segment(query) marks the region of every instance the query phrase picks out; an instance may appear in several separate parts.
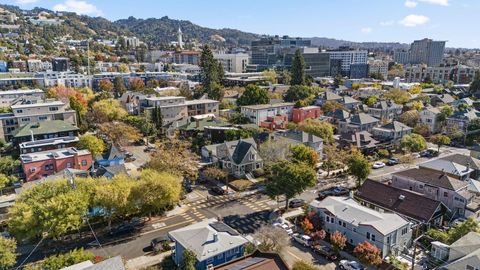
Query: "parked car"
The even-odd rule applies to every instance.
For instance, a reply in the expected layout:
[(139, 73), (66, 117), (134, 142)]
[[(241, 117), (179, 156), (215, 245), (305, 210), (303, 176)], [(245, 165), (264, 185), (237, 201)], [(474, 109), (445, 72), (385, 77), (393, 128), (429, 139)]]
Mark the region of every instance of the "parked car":
[(372, 166), (373, 169), (379, 169), (385, 167), (385, 163), (381, 162), (375, 162)]
[(332, 261), (337, 260), (337, 256), (333, 249), (327, 246), (317, 245), (316, 245), (312, 247), (312, 248), (314, 252)]
[(317, 200), (322, 200), (329, 196), (344, 196), (349, 194), (349, 189), (344, 187), (338, 186), (336, 186), (320, 192), (319, 193), (317, 197)]
[(290, 208), (294, 208), (303, 207), (301, 206), (305, 205), (305, 201), (302, 199), (291, 199), (293, 200), (289, 201), (289, 206)]
[(169, 237), (167, 235), (163, 235), (163, 236), (158, 237), (151, 240), (151, 246), (153, 251), (156, 252), (166, 251), (167, 249), (166, 247), (168, 246), (170, 242), (171, 242)]
[(366, 268), (361, 264), (355, 261), (341, 260), (339, 264), (340, 268), (346, 270), (365, 270)]
[(413, 153), (410, 155), (414, 158), (420, 158), (421, 157), (420, 153)]
[(421, 157), (432, 158), (430, 157), (435, 157), (439, 155), (439, 152), (433, 149), (428, 149), (419, 153)]
[(218, 195), (225, 195), (225, 190), (218, 186), (213, 186), (210, 190), (214, 193)]
[(399, 164), (399, 159), (397, 158), (390, 158), (387, 163), (388, 166), (393, 166)]
[(293, 239), (293, 240), (306, 247), (310, 247), (312, 245), (313, 241), (311, 237), (307, 235), (297, 234), (299, 233), (295, 233), (292, 235)]
[(109, 234), (112, 236), (118, 236), (122, 235), (129, 234), (133, 233), (135, 230), (135, 226), (127, 223), (128, 224), (123, 224), (116, 227), (110, 230)]
[(144, 151), (145, 152), (154, 152), (158, 149), (154, 146), (149, 146), (145, 148)]
[(287, 225), (288, 224), (282, 223), (277, 222), (272, 224), (274, 225), (272, 226), (284, 229), (287, 233), (288, 235), (292, 235), (293, 234), (293, 230)]
[(136, 158), (132, 156), (128, 157), (125, 158), (125, 162), (129, 163), (127, 162), (132, 162), (136, 161)]

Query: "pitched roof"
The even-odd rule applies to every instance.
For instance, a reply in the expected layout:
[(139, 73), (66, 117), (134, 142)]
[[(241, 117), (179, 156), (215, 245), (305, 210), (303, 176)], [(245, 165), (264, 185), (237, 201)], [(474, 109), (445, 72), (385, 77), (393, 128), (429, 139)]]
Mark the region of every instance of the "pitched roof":
[(123, 153), (115, 146), (112, 143), (107, 150), (103, 155), (96, 158), (98, 160), (102, 159), (105, 160), (112, 160), (116, 158), (123, 158), (125, 157)]
[(198, 261), (202, 261), (208, 258), (210, 258), (239, 246), (243, 245), (249, 241), (240, 235), (233, 229), (227, 225), (219, 222), (215, 219), (209, 219), (169, 232), (168, 235), (183, 247), (192, 251), (195, 253)]
[(324, 92), (324, 99), (327, 101), (341, 100), (342, 98), (342, 97), (333, 92), (329, 91), (325, 91), (327, 92)]
[(397, 214), (387, 213), (381, 213), (367, 207), (361, 205), (353, 199), (346, 197), (328, 197), (320, 202), (315, 200), (310, 203), (310, 206), (319, 209), (324, 209), (331, 213), (340, 219), (356, 226), (371, 226), (384, 235), (392, 232), (408, 224), (408, 222)]
[(380, 142), (376, 140), (375, 140), (370, 132), (366, 131), (362, 131), (358, 132), (349, 132), (340, 134), (340, 139), (346, 141), (346, 142), (355, 144), (357, 148), (363, 149), (364, 148), (369, 148), (376, 147), (376, 145)]
[(335, 119), (344, 120), (350, 117), (350, 113), (349, 112), (342, 109), (337, 109), (332, 113), (327, 114)]
[(432, 169), (437, 171), (444, 172), (451, 175), (460, 176), (458, 177), (463, 176), (470, 173), (474, 171), (472, 168), (467, 168), (467, 167), (448, 160), (440, 159), (436, 159), (420, 164), (419, 165), (420, 168), (425, 168)]
[(51, 121), (47, 121), (33, 122), (25, 125), (17, 130), (14, 136), (15, 138), (22, 137), (31, 136), (31, 130), (34, 135), (39, 135), (56, 133), (63, 132), (71, 132), (80, 130), (75, 125), (61, 120), (53, 120)]
[(395, 175), (407, 177), (423, 183), (455, 191), (468, 186), (468, 183), (459, 180), (449, 176), (447, 174), (429, 169), (421, 168), (416, 169), (411, 169), (394, 173), (393, 175)]
[(435, 97), (443, 103), (448, 104), (453, 102), (456, 100), (449, 94), (441, 94), (434, 96)]
[(122, 165), (105, 166), (101, 166), (97, 169), (96, 174), (98, 176), (104, 176), (107, 172), (114, 176), (118, 175), (123, 174), (127, 175), (128, 173), (126, 168), (124, 164), (120, 164)]
[(275, 253), (263, 253), (258, 250), (252, 254), (245, 257), (240, 258), (215, 267), (216, 270), (289, 270), (289, 266), (285, 263), (280, 255)]
[(361, 125), (378, 122), (380, 121), (376, 118), (364, 113), (354, 114), (350, 119), (350, 123)]
[(477, 159), (467, 155), (458, 154), (454, 154), (452, 155), (446, 156), (439, 159), (451, 161), (464, 166), (469, 166), (474, 169), (476, 170), (480, 170), (480, 160)]
[(121, 256), (117, 256), (112, 258), (106, 259), (101, 262), (94, 264), (90, 261), (86, 261), (64, 268), (60, 269), (63, 270), (124, 270), (126, 269), (122, 260)]
[(231, 156), (232, 156), (232, 160), (237, 164), (241, 164), (245, 157), (248, 152), (249, 152), (250, 148), (254, 147), (252, 143), (243, 140), (239, 140), (238, 144), (237, 144), (233, 153)]
[(343, 103), (346, 104), (350, 104), (361, 103), (360, 101), (348, 96), (344, 96), (346, 97), (343, 97)]
[[(367, 201), (378, 206), (419, 221), (424, 222), (428, 222), (436, 212), (438, 208), (442, 203), (413, 192), (397, 188), (372, 180), (366, 180), (361, 187), (357, 190), (356, 197), (362, 200)], [(423, 207), (418, 207), (420, 205)]]
[(404, 131), (408, 130), (412, 130), (412, 128), (400, 122), (396, 121), (392, 121), (392, 122), (386, 124), (380, 127), (381, 128), (395, 131), (396, 132)]

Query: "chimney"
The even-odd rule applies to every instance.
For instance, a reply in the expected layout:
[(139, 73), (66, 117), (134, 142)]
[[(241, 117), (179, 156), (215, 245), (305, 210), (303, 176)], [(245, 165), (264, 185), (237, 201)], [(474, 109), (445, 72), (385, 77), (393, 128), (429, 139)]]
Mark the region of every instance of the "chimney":
[(213, 236), (213, 242), (218, 242), (218, 234), (216, 231)]
[(350, 190), (352, 191), (349, 191), (349, 197), (350, 199), (354, 199), (354, 191)]
[(405, 198), (405, 196), (404, 195), (400, 195), (399, 198), (399, 200), (403, 201)]
[(31, 138), (32, 143), (34, 140), (34, 134), (32, 130), (30, 130)]

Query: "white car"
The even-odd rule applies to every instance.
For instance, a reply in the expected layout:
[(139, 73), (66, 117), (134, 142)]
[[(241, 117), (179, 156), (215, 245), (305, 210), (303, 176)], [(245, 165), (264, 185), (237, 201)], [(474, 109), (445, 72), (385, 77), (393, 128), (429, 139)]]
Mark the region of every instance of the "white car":
[(339, 264), (340, 268), (346, 270), (365, 270), (366, 268), (361, 264), (355, 261), (341, 260)]
[(381, 162), (375, 162), (372, 166), (373, 169), (379, 169), (385, 167), (385, 163)]
[(307, 235), (304, 235), (296, 233), (292, 235), (293, 239), (297, 242), (306, 247), (310, 247), (312, 245), (313, 241), (311, 237)]
[(293, 231), (287, 224), (283, 223), (279, 223), (277, 222), (272, 224), (274, 225), (272, 226), (284, 229), (287, 233), (288, 235), (292, 235), (293, 233)]

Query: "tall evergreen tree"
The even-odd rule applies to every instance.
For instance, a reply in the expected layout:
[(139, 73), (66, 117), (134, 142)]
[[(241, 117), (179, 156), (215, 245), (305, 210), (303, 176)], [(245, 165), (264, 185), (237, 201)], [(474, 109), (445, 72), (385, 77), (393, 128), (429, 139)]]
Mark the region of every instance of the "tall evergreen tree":
[(291, 72), (291, 85), (305, 85), (306, 83), (305, 68), (305, 63), (304, 58), (300, 49), (297, 49), (294, 56), (292, 61)]
[(154, 124), (156, 128), (160, 130), (163, 126), (163, 117), (161, 112), (161, 108), (156, 106), (153, 110), (152, 115), (152, 121)]
[(221, 84), (224, 74), (223, 68), (221, 64), (215, 58), (214, 60), (213, 54), (209, 46), (205, 45), (203, 48), (200, 60), (200, 64), (201, 70), (200, 76), (204, 92), (208, 94), (209, 98), (220, 100), (223, 96), (223, 93)]
[(120, 96), (127, 91), (127, 89), (124, 82), (123, 78), (119, 76), (118, 76), (114, 78), (114, 91), (118, 97), (119, 96)]

